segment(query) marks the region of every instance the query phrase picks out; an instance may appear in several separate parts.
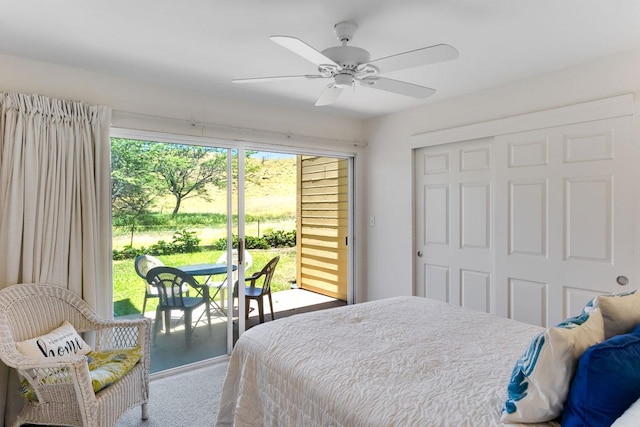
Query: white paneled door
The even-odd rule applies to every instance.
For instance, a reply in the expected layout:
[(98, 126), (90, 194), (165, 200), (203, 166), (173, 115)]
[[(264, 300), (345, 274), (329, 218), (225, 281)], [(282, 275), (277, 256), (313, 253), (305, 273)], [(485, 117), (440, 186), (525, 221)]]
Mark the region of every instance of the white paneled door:
[(600, 293), (621, 292), (637, 288), (633, 283), (633, 263), (634, 259), (632, 122), (630, 116), (498, 136), (493, 138), (455, 143), (418, 149), (415, 154), (416, 212), (416, 294), (542, 326), (554, 324), (571, 315), (578, 314), (588, 299)]
[(493, 257), (492, 226), (493, 221), (492, 198), (492, 139), (451, 144), (418, 150), (416, 154), (416, 187), (418, 245), (418, 295), (489, 312), (491, 289)]

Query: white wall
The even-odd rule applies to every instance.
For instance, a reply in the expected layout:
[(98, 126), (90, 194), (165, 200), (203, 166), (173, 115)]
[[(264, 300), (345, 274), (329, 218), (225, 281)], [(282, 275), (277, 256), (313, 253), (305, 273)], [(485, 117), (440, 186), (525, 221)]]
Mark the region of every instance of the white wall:
[[(347, 142), (363, 141), (363, 125), (361, 121), (323, 113), (317, 110), (305, 111), (298, 109), (277, 107), (237, 101), (215, 95), (191, 91), (172, 89), (139, 81), (127, 80), (119, 77), (10, 56), (0, 55), (0, 91), (5, 92), (35, 93), (52, 97), (77, 100), (109, 106), (114, 110), (113, 126), (168, 132), (179, 132), (199, 135), (203, 132), (197, 125), (195, 130), (188, 122), (208, 123), (219, 125), (218, 131), (223, 133), (231, 127), (287, 134), (345, 141), (345, 149), (353, 151), (353, 146)], [(176, 119), (163, 122), (155, 117)]]
[[(392, 296), (413, 294), (413, 251), (412, 244), (413, 180), (412, 151), (409, 145), (409, 139), (412, 135), (496, 119), (629, 93), (635, 95), (634, 110), (637, 106), (640, 87), (640, 49), (578, 66), (565, 69), (479, 92), (460, 98), (448, 100), (369, 121), (367, 125), (367, 153), (369, 164), (366, 186), (366, 217), (375, 216), (375, 227), (367, 226), (367, 254), (366, 258), (367, 299), (371, 300)], [(635, 140), (640, 141), (638, 136), (639, 118), (635, 117)], [(636, 267), (639, 252), (636, 247)]]

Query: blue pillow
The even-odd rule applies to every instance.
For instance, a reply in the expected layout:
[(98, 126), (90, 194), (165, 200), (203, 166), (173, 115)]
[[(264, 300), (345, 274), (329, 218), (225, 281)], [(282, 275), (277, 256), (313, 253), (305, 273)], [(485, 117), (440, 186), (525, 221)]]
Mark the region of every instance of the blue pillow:
[(580, 357), (575, 375), (572, 381), (568, 397), (563, 411), (562, 427), (592, 427), (609, 426), (624, 413), (627, 408), (640, 398), (640, 332), (640, 328), (635, 328), (633, 333), (616, 336), (591, 347)]

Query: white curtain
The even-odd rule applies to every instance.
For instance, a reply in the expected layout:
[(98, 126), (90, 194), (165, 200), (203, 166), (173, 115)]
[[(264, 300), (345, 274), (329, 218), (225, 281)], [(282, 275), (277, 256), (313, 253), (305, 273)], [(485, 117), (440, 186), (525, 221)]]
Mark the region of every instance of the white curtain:
[[(110, 165), (109, 136), (111, 109), (103, 106), (93, 106), (80, 102), (53, 99), (42, 96), (0, 92), (0, 288), (19, 283), (48, 283), (64, 286), (78, 294), (101, 314), (108, 317), (112, 316), (111, 285), (111, 252)], [(22, 402), (17, 396), (16, 375), (0, 362), (0, 419), (8, 425)]]

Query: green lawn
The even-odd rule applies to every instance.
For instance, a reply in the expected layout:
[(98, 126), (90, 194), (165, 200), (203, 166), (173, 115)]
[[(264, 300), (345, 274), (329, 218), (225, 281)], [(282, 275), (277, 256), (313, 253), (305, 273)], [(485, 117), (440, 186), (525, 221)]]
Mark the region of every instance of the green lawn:
[[(116, 316), (141, 313), (145, 289), (143, 280), (135, 272), (133, 259), (118, 261), (113, 261), (114, 303), (114, 312)], [(296, 248), (284, 248), (282, 249), (255, 250), (250, 251), (253, 258), (253, 265), (248, 271), (248, 275), (260, 270), (273, 256), (280, 255), (280, 260), (276, 268), (272, 282), (272, 292), (291, 288), (291, 284), (296, 281)], [(156, 256), (167, 266), (180, 266), (189, 264), (212, 263), (216, 261), (223, 251), (205, 251), (196, 253)], [(155, 310), (157, 299), (150, 299), (147, 303), (146, 311)]]

